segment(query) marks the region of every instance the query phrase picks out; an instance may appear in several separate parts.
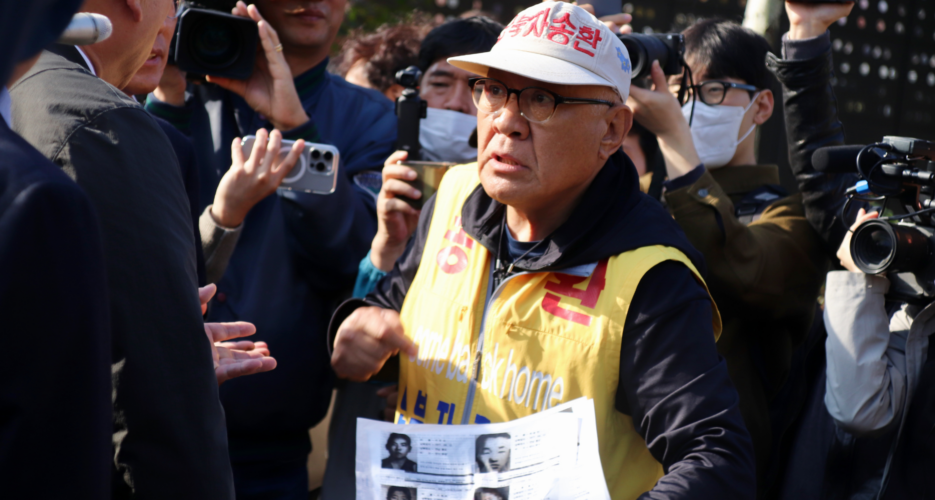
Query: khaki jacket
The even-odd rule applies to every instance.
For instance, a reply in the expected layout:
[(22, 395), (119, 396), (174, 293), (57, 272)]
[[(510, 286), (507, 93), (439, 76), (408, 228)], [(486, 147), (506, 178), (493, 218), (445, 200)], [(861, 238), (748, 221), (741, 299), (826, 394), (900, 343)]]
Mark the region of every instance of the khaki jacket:
[(707, 283), (723, 318), (723, 332), (718, 343), (718, 351), (727, 361), (730, 376), (740, 395), (740, 407), (746, 424), (753, 438), (759, 477), (766, 470), (772, 439), (768, 405), (787, 378), (794, 350), (805, 338), (812, 322), (824, 277), (829, 265), (821, 240), (805, 217), (800, 194), (779, 199), (754, 216), (744, 216), (744, 222), (735, 214), (735, 205), (747, 194), (763, 186), (779, 184), (778, 168), (774, 165), (729, 167), (705, 172), (694, 184), (666, 193), (666, 201), (670, 212), (692, 243), (705, 257), (708, 267)]

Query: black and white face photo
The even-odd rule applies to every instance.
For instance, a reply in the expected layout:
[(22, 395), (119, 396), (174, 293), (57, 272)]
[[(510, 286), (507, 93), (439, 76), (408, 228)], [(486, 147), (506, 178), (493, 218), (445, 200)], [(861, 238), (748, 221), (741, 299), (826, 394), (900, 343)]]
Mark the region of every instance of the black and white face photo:
[(417, 472), (417, 466), (411, 437), (405, 434), (397, 433), (389, 433), (385, 446), (385, 454), (381, 464), (383, 469), (390, 469), (401, 470), (407, 472)]
[(476, 445), (476, 459), (478, 466), (479, 472), (504, 472), (509, 470), (511, 442), (510, 435), (506, 433), (499, 434), (482, 435), (477, 438)]

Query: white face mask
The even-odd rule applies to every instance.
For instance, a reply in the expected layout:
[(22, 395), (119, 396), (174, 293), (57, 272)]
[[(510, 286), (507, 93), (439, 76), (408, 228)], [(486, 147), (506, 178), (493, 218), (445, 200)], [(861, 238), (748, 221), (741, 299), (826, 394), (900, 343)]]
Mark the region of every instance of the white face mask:
[(477, 149), (472, 147), (467, 143), (477, 124), (477, 117), (455, 111), (432, 108), (428, 108), (426, 118), (420, 121), (420, 143), (422, 150), (422, 159), (428, 161), (443, 161), (459, 163), (466, 163), (476, 161), (477, 157)]
[[(734, 157), (737, 148), (756, 128), (755, 123), (743, 136), (738, 139), (741, 124), (746, 113), (753, 105), (760, 92), (753, 96), (750, 104), (744, 108), (736, 106), (723, 105), (711, 106), (698, 101), (695, 106), (691, 126), (691, 132), (695, 147), (703, 164), (709, 169), (723, 167)], [(690, 100), (682, 108), (683, 115), (687, 122), (692, 114), (692, 104)]]

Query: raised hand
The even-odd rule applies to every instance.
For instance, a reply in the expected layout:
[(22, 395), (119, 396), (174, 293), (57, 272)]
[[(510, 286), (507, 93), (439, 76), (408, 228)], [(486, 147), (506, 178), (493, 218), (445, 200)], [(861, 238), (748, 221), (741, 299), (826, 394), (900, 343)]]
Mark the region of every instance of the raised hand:
[(231, 146), (232, 164), (219, 183), (211, 210), (211, 215), (218, 224), (224, 227), (233, 228), (241, 224), (252, 207), (276, 190), (299, 159), (305, 147), (303, 139), (295, 142), (288, 155), (280, 161), (280, 154), (282, 143), (282, 134), (276, 129), (269, 135), (264, 128), (256, 132), (256, 139), (249, 158), (244, 159), (240, 138), (235, 139)]
[[(619, 13), (601, 17), (598, 19), (603, 23), (615, 34), (627, 34), (632, 33), (632, 27), (629, 23), (633, 20), (631, 14)], [(593, 6), (587, 3), (580, 4), (574, 3), (593, 15), (596, 15)]]
[(250, 107), (267, 118), (279, 130), (290, 130), (308, 122), (309, 118), (303, 107), (296, 90), (291, 70), (283, 54), (280, 40), (276, 32), (263, 18), (254, 5), (247, 6), (244, 2), (238, 1), (236, 7), (231, 11), (235, 15), (250, 18), (257, 22), (261, 44), (259, 48), (253, 73), (248, 80), (239, 80), (208, 76), (208, 80), (243, 97)]
[(377, 200), (378, 231), (372, 243), (371, 254), (371, 261), (379, 269), (389, 273), (398, 258), (402, 255), (409, 239), (417, 226), (420, 212), (398, 197), (403, 196), (418, 200), (421, 196), (421, 192), (403, 181), (411, 181), (416, 179), (416, 172), (410, 168), (396, 163), (406, 160), (408, 153), (404, 151), (396, 151), (387, 159), (382, 172), (382, 187)]
[(785, 6), (790, 22), (789, 38), (793, 40), (812, 38), (824, 34), (832, 24), (840, 19), (848, 16), (854, 6), (854, 2), (844, 3), (803, 3), (786, 1)]
[(630, 89), (630, 97), (627, 103), (633, 110), (635, 120), (657, 136), (661, 151), (665, 159), (669, 178), (674, 179), (689, 172), (701, 163), (694, 144), (689, 125), (682, 113), (678, 99), (669, 91), (664, 73), (657, 61), (653, 61), (651, 72), (653, 90), (644, 89), (634, 85)]

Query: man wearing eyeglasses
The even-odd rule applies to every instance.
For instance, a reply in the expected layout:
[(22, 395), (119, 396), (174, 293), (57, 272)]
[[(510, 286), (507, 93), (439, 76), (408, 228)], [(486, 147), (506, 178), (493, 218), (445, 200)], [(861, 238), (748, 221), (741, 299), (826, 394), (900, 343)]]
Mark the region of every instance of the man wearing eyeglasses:
[[(758, 484), (765, 485), (769, 459), (779, 437), (773, 431), (784, 424), (784, 418), (775, 418), (798, 405), (778, 395), (791, 372), (793, 350), (805, 340), (816, 311), (818, 293), (829, 262), (818, 234), (806, 220), (801, 194), (790, 196), (779, 185), (779, 172), (776, 165), (758, 165), (755, 152), (755, 129), (770, 119), (774, 104), (765, 60), (770, 47), (764, 38), (729, 21), (702, 20), (685, 30), (686, 60), (693, 74), (693, 83), (674, 76), (667, 82), (658, 64), (653, 69), (654, 91), (636, 88), (630, 94), (636, 120), (657, 135), (666, 164), (665, 200), (670, 213), (709, 265), (708, 286), (722, 314), (724, 328), (717, 351), (726, 359), (731, 378), (739, 393), (741, 412), (753, 439), (757, 460)], [(682, 107), (676, 98), (683, 83), (687, 87)]]
[(450, 58), (451, 64), (481, 76), (470, 83), (477, 110), (479, 162), (449, 170), (436, 195), (425, 202), (413, 241), (395, 267), (366, 299), (346, 301), (332, 317), (333, 365), (339, 376), (356, 380), (387, 375), (398, 364), (399, 394), (395, 421), (400, 424), (471, 424), (514, 420), (582, 396), (594, 399), (604, 476), (613, 499), (634, 499), (650, 491), (659, 498), (753, 498), (754, 484), (752, 446), (737, 406), (738, 397), (715, 346), (721, 320), (702, 280), (703, 261), (661, 205), (639, 192), (636, 170), (620, 148), (632, 121), (631, 110), (624, 104), (630, 89), (630, 62), (624, 45), (598, 20), (576, 5), (549, 2), (529, 8), (513, 20), (490, 52)]

